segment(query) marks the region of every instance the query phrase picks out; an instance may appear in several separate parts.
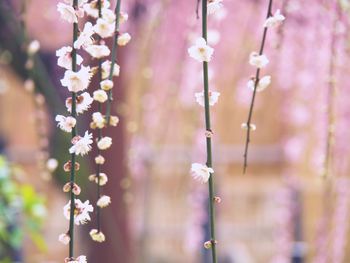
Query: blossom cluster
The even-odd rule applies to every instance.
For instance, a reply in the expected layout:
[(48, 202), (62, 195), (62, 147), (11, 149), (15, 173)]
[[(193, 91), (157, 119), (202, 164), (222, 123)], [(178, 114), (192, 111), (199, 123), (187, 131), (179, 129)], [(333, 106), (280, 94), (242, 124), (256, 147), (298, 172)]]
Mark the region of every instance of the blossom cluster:
[[(69, 46), (64, 46), (56, 51), (56, 56), (58, 57), (57, 64), (66, 70), (61, 81), (62, 86), (66, 87), (68, 91), (75, 95), (66, 99), (66, 104), (67, 111), (71, 113), (70, 116), (57, 115), (56, 120), (60, 129), (66, 132), (70, 132), (74, 131), (77, 124), (76, 115), (86, 112), (94, 101), (100, 104), (107, 102), (111, 104), (111, 91), (114, 85), (113, 80), (113, 76), (119, 76), (120, 70), (120, 66), (106, 58), (112, 53), (109, 48), (105, 43), (104, 39), (110, 38), (114, 36), (117, 41), (116, 45), (123, 46), (130, 42), (131, 36), (127, 33), (120, 33), (116, 31), (121, 23), (125, 22), (128, 18), (127, 14), (123, 12), (118, 12), (118, 18), (114, 11), (110, 9), (110, 2), (107, 0), (97, 1), (79, 0), (77, 6), (74, 6), (73, 0), (64, 0), (58, 4), (57, 9), (60, 14), (62, 19), (71, 24), (78, 23), (78, 18), (84, 17), (85, 14), (96, 22), (86, 22), (83, 26), (73, 44), (73, 47)], [(69, 149), (69, 154), (79, 155), (83, 156), (91, 150), (93, 141), (93, 135), (86, 130), (84, 136), (74, 136), (71, 141), (72, 145)], [(93, 206), (89, 204), (89, 201), (82, 202), (75, 198), (74, 223), (77, 225), (83, 224), (90, 220), (89, 212), (93, 212)], [(116, 116), (110, 116), (106, 117), (101, 111), (92, 113), (92, 121), (90, 124), (90, 129), (102, 129), (108, 125), (116, 127), (120, 119)], [(100, 134), (97, 140), (98, 155), (95, 159), (97, 166), (104, 165), (105, 159), (99, 151), (108, 149), (112, 144), (112, 138), (106, 136), (101, 138)], [(99, 67), (91, 67), (84, 64), (82, 56), (75, 52), (80, 50), (84, 51), (94, 59), (99, 60)], [(100, 76), (99, 83), (99, 88), (95, 90), (91, 96), (87, 91), (93, 75), (98, 72)], [(108, 179), (105, 173), (99, 173), (88, 178), (97, 183), (98, 187), (107, 183)], [(73, 182), (69, 182), (62, 188), (66, 192), (72, 191), (75, 195), (79, 195), (81, 191), (80, 187)], [(112, 200), (109, 196), (104, 195), (99, 197), (96, 204), (100, 208), (108, 206)], [(101, 242), (105, 240), (104, 234), (100, 231), (94, 229), (90, 231), (91, 238), (95, 241)], [(70, 161), (64, 165), (64, 170), (68, 172), (72, 169), (78, 170), (80, 165), (76, 162), (73, 169)], [(70, 220), (71, 208), (71, 200), (64, 208), (64, 216)], [(60, 235), (59, 240), (66, 245), (70, 242), (70, 235), (68, 233)], [(85, 256), (81, 256), (82, 259), (73, 259), (67, 262), (86, 262)], [(80, 66), (79, 70), (73, 69), (73, 62)], [(72, 102), (74, 96), (76, 98), (75, 103)], [(76, 110), (72, 110), (73, 103)], [(99, 110), (103, 107), (98, 106)]]
[[(58, 123), (58, 127), (65, 132), (72, 133), (71, 145), (68, 152), (73, 156), (79, 155), (84, 156), (92, 149), (92, 133), (85, 131), (84, 136), (76, 135), (77, 115), (83, 113), (89, 109), (93, 100), (91, 96), (87, 91), (94, 73), (90, 67), (83, 64), (83, 58), (76, 52), (84, 44), (85, 49), (93, 43), (92, 34), (86, 30), (90, 27), (87, 22), (77, 39), (76, 32), (74, 35), (75, 39), (73, 46), (64, 46), (56, 51), (57, 61), (58, 66), (65, 69), (64, 77), (61, 80), (61, 85), (71, 92), (71, 97), (67, 98), (65, 103), (67, 110), (70, 114), (69, 116), (57, 115), (55, 119)], [(81, 189), (74, 181), (74, 177), (72, 177), (70, 182), (66, 183), (63, 188), (63, 192), (72, 192), (73, 196), (63, 208), (64, 217), (69, 220), (73, 220), (74, 225), (79, 225), (84, 224), (91, 220), (89, 213), (93, 212), (93, 208), (88, 199), (84, 202), (74, 197), (80, 194)], [(65, 0), (57, 4), (57, 9), (61, 16), (61, 18), (69, 23), (75, 23), (78, 27), (78, 18), (83, 17), (85, 13), (84, 8), (88, 0), (81, 0), (77, 1), (78, 6), (74, 6), (74, 0)], [(73, 159), (63, 164), (64, 171), (74, 173), (80, 169), (80, 164)], [(68, 232), (59, 235), (59, 241), (66, 245), (72, 242), (73, 229), (70, 228)], [(76, 258), (66, 258), (65, 262), (76, 262), (83, 263), (87, 262), (86, 257), (82, 255)], [(74, 214), (74, 218), (70, 217)], [(76, 68), (80, 66), (79, 70)]]

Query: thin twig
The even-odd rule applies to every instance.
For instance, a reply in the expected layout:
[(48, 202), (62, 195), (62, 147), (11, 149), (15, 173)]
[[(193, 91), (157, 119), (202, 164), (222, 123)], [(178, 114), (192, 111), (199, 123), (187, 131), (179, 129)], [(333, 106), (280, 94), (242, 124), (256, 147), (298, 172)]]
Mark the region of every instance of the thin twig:
[[(244, 160), (243, 173), (245, 173), (246, 172), (247, 164), (248, 151), (248, 147), (250, 140), (250, 134), (251, 128), (250, 128), (253, 110), (255, 99), (257, 86), (259, 81), (260, 72), (260, 68), (258, 68), (256, 72), (255, 79), (253, 94), (251, 101), (248, 118), (247, 123), (247, 130), (245, 148), (244, 155)], [(265, 43), (267, 31), (268, 27), (265, 27), (264, 30), (259, 52), (259, 55), (262, 55)], [(270, 17), (271, 15), (272, 0), (269, 0), (268, 8), (267, 13), (266, 19)]]
[[(117, 48), (118, 44), (117, 43), (119, 35), (119, 24), (120, 12), (121, 0), (118, 0), (116, 5), (115, 12), (116, 16), (115, 27), (115, 33), (113, 43), (112, 57), (111, 64), (110, 73), (108, 79), (111, 80), (113, 79), (113, 75), (115, 63), (117, 55)], [(106, 115), (105, 123), (107, 124), (109, 120), (111, 108), (112, 94), (112, 90), (111, 88), (108, 92), (108, 101)]]
[[(213, 174), (211, 174), (209, 178), (209, 210), (210, 232), (212, 256), (212, 262), (217, 263), (216, 249), (215, 228), (215, 223), (214, 194), (214, 185)], [(206, 130), (211, 133), (210, 116), (209, 93), (208, 68), (208, 62), (204, 61), (203, 64), (203, 71), (204, 89), (205, 111), (205, 120)], [(207, 42), (207, 0), (202, 0), (202, 36)], [(207, 135), (206, 139), (206, 143), (207, 159), (206, 164), (208, 167), (212, 167), (212, 156), (211, 137)]]

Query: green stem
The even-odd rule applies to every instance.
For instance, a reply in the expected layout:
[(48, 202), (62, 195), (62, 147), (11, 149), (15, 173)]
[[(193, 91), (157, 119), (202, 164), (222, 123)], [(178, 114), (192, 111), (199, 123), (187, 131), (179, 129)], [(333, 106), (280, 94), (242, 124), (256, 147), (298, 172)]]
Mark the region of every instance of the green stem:
[[(70, 211), (69, 233), (70, 237), (69, 250), (69, 257), (72, 258), (74, 253), (74, 220), (75, 200), (75, 196), (73, 192), (73, 186), (75, 179), (75, 166), (76, 158), (75, 153), (71, 153), (71, 185), (72, 183), (70, 194), (70, 198), (71, 202)], [(72, 48), (73, 46), (72, 55), (72, 69), (75, 73), (77, 70), (77, 51), (74, 47), (74, 43), (76, 40), (78, 36), (78, 24), (74, 22), (73, 27), (73, 41)], [(76, 100), (77, 94), (74, 92), (72, 92), (72, 103), (71, 116), (75, 118), (76, 118)], [(72, 137), (73, 139), (76, 135), (77, 124), (72, 130)], [(77, 7), (78, 0), (74, 0), (73, 3), (73, 8), (76, 9)]]
[[(214, 185), (213, 174), (211, 174), (209, 178), (209, 198), (210, 230), (210, 235), (212, 246), (211, 244), (212, 256), (212, 262), (217, 263), (216, 249), (215, 228), (215, 220), (214, 197)], [(211, 132), (210, 117), (209, 93), (208, 70), (208, 62), (203, 62), (203, 72), (204, 88), (205, 110), (205, 123), (207, 131)], [(202, 36), (207, 42), (207, 0), (202, 0)], [(207, 158), (206, 164), (208, 167), (212, 167), (212, 155), (211, 138), (207, 136), (206, 140), (206, 144)]]
[[(101, 194), (100, 177), (101, 165), (99, 164), (97, 164), (96, 172), (97, 180), (97, 199), (98, 201), (101, 196)], [(101, 222), (100, 218), (101, 213), (101, 209), (98, 205), (97, 208), (97, 229), (99, 233), (101, 230)], [(102, 80), (102, 59), (99, 59), (98, 62), (99, 84)], [(100, 19), (102, 16), (102, 5), (101, 0), (98, 0), (99, 16)], [(102, 131), (99, 127), (98, 129), (98, 141), (101, 139), (102, 135)], [(101, 112), (101, 110), (102, 106), (100, 102), (98, 102), (98, 111)], [(98, 43), (99, 45), (101, 41), (101, 37), (99, 35), (98, 39)], [(97, 155), (99, 156), (101, 152), (99, 148), (97, 151)]]
[[(118, 0), (116, 5), (115, 12), (116, 16), (115, 27), (115, 33), (113, 43), (112, 57), (111, 64), (110, 73), (108, 79), (111, 80), (113, 79), (113, 75), (115, 63), (117, 55), (117, 44), (119, 33), (119, 18), (120, 12), (121, 0)], [(110, 114), (111, 108), (112, 94), (112, 90), (111, 88), (108, 92), (108, 101), (106, 114), (105, 123), (107, 124), (109, 121)]]
[[(253, 110), (256, 95), (256, 91), (259, 80), (260, 72), (260, 68), (258, 68), (256, 72), (254, 86), (253, 95), (251, 100), (248, 118), (247, 123), (247, 130), (245, 148), (244, 155), (244, 160), (243, 173), (247, 172), (246, 171), (247, 165), (248, 151), (248, 147), (250, 140), (250, 134), (251, 130), (250, 128)], [(259, 55), (262, 55), (265, 43), (267, 32), (268, 27), (265, 27), (264, 30), (259, 52)], [(266, 19), (268, 19), (271, 15), (272, 0), (269, 0), (268, 9)]]

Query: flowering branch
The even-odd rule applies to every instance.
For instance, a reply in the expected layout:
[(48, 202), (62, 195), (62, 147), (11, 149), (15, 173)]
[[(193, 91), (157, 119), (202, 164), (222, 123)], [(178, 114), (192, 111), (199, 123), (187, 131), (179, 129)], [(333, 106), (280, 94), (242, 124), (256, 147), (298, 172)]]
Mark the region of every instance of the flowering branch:
[[(74, 222), (75, 200), (75, 196), (74, 192), (73, 187), (75, 180), (75, 171), (76, 155), (74, 151), (71, 155), (71, 167), (70, 171), (71, 175), (70, 181), (71, 185), (70, 194), (70, 208), (69, 231), (70, 240), (69, 245), (69, 258), (73, 258), (74, 250)], [(74, 43), (77, 39), (78, 35), (78, 24), (76, 21), (73, 25), (73, 38), (72, 61), (72, 71), (77, 73), (77, 51), (75, 47), (74, 48)], [(71, 117), (76, 119), (76, 92), (71, 92), (72, 98)], [(76, 124), (71, 130), (72, 140), (76, 135)], [(76, 10), (77, 8), (78, 0), (73, 0), (73, 9)]]
[[(210, 120), (209, 98), (209, 94), (208, 71), (208, 62), (203, 60), (203, 75), (204, 85), (205, 117), (205, 121), (206, 131), (208, 135), (210, 134), (210, 136), (207, 136), (206, 137), (207, 159), (206, 164), (210, 169), (212, 166), (212, 155), (211, 138), (211, 132), (212, 134)], [(209, 209), (210, 219), (209, 217), (210, 223), (210, 239), (212, 254), (212, 262), (215, 263), (217, 262), (216, 251), (215, 227), (215, 221), (214, 198), (214, 187), (213, 174), (212, 172), (209, 178)], [(207, 42), (207, 0), (202, 0), (202, 36)]]
[(269, 0), (267, 14), (264, 26), (263, 36), (261, 41), (259, 53), (253, 51), (250, 55), (250, 64), (257, 67), (256, 73), (254, 78), (248, 82), (248, 87), (251, 87), (253, 89), (253, 93), (250, 105), (249, 113), (247, 122), (242, 124), (242, 128), (247, 129), (244, 156), (244, 160), (243, 173), (245, 173), (247, 166), (248, 151), (248, 147), (250, 140), (250, 132), (256, 129), (255, 125), (251, 123), (252, 116), (255, 99), (256, 93), (257, 91), (261, 91), (267, 87), (270, 84), (271, 78), (270, 76), (266, 76), (260, 80), (260, 69), (265, 66), (269, 61), (263, 53), (268, 28), (277, 26), (285, 19), (283, 15), (281, 15), (278, 9), (273, 16), (271, 12), (272, 4), (272, 0)]
[(209, 210), (210, 232), (210, 240), (204, 243), (204, 247), (208, 249), (211, 248), (212, 254), (212, 262), (217, 263), (216, 248), (217, 242), (215, 238), (215, 214), (214, 203), (220, 203), (220, 198), (214, 196), (214, 181), (213, 179), (214, 171), (212, 167), (212, 155), (211, 138), (213, 134), (210, 122), (210, 107), (216, 103), (220, 94), (219, 92), (213, 92), (209, 90), (208, 63), (213, 55), (214, 49), (207, 45), (207, 16), (214, 13), (221, 8), (222, 4), (221, 5), (222, 0), (202, 0), (202, 38), (196, 39), (196, 44), (188, 49), (188, 52), (190, 56), (198, 61), (203, 63), (203, 81), (204, 83), (203, 92), (199, 93), (195, 93), (196, 100), (198, 104), (204, 107), (205, 117), (205, 124), (206, 130), (205, 134), (206, 138), (206, 165), (198, 163), (193, 163), (191, 169), (194, 178), (204, 183), (208, 182), (209, 190)]
[[(116, 6), (115, 11), (116, 17), (115, 26), (115, 30), (113, 44), (112, 56), (110, 72), (109, 75), (108, 80), (112, 80), (113, 79), (113, 75), (115, 64), (117, 54), (117, 50), (119, 33), (119, 26), (120, 12), (121, 0), (118, 0)], [(109, 119), (110, 115), (111, 108), (112, 94), (112, 90), (110, 89), (108, 93), (108, 100), (106, 116), (105, 122), (107, 123)]]

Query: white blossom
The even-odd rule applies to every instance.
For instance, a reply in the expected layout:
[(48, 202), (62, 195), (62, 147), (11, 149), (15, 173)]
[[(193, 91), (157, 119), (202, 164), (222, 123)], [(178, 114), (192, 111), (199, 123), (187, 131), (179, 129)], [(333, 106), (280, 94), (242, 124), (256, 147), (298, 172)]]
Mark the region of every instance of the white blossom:
[(209, 62), (211, 59), (214, 49), (207, 45), (205, 39), (203, 38), (198, 38), (196, 41), (195, 45), (190, 47), (188, 50), (189, 55), (193, 58), (200, 62), (207, 61), (205, 62)]
[(93, 92), (93, 98), (96, 102), (97, 101), (101, 103), (105, 103), (103, 102), (107, 101), (108, 97), (107, 93), (104, 90), (100, 89)]
[(74, 48), (79, 49), (83, 46), (85, 48), (93, 44), (93, 40), (92, 36), (94, 33), (93, 26), (90, 22), (86, 22), (88, 23), (85, 23), (83, 31), (81, 32), (80, 33), (77, 39), (74, 43)]
[(62, 86), (63, 86), (67, 87), (69, 91), (74, 92), (78, 92), (87, 89), (91, 79), (92, 75), (93, 75), (89, 66), (85, 67), (86, 66), (81, 66), (80, 70), (76, 72), (75, 72), (71, 70), (66, 70), (64, 77), (61, 81)]
[(217, 12), (222, 6), (222, 3), (220, 3), (224, 0), (208, 0), (207, 9), (208, 14), (213, 14)]
[[(58, 58), (57, 62), (58, 66), (62, 67), (66, 69), (71, 70), (72, 68), (72, 57), (71, 55), (72, 51), (72, 47), (68, 46), (65, 46), (56, 51), (56, 55)], [(76, 60), (77, 65), (79, 65), (81, 64), (83, 60), (81, 56), (78, 54), (77, 53)]]
[(265, 55), (260, 55), (256, 52), (252, 52), (250, 55), (250, 58), (249, 63), (252, 65), (257, 67), (258, 68), (262, 68), (266, 66), (269, 62), (269, 61)]
[[(215, 105), (218, 101), (220, 94), (219, 92), (215, 92), (209, 91), (209, 105), (211, 106)], [(204, 97), (204, 93), (203, 91), (201, 92), (195, 93), (195, 97), (198, 104), (204, 107), (205, 106)]]
[[(89, 204), (89, 200), (87, 200), (83, 203), (81, 200), (77, 199), (75, 199), (75, 204), (74, 219), (74, 223), (77, 225), (84, 224), (91, 220), (89, 213), (89, 212), (93, 212), (93, 206)], [(69, 199), (69, 202), (63, 207), (63, 211), (64, 215), (68, 221), (70, 218), (71, 202)]]
[[(98, 6), (98, 0), (95, 0), (89, 3), (84, 5), (83, 7), (86, 13), (90, 16), (97, 19), (99, 15)], [(102, 3), (102, 10), (106, 9), (110, 7), (110, 2), (107, 0), (103, 0)]]
[[(271, 81), (271, 76), (268, 75), (261, 78), (258, 82), (256, 90), (258, 92), (260, 92), (267, 88), (270, 85)], [(247, 82), (247, 86), (253, 90), (254, 90), (255, 80), (255, 78), (252, 79)]]
[(60, 127), (63, 131), (70, 132), (72, 131), (72, 128), (74, 128), (76, 124), (76, 119), (74, 117), (70, 116), (65, 117), (62, 115), (57, 115), (55, 119), (58, 123), (59, 129)]
[(100, 150), (105, 150), (109, 148), (112, 144), (112, 138), (106, 136), (106, 137), (101, 138), (98, 142), (97, 145)]
[(110, 53), (110, 52), (109, 48), (105, 45), (91, 45), (85, 48), (85, 49), (92, 57), (97, 58), (101, 58), (109, 55)]
[(111, 198), (108, 196), (104, 195), (100, 197), (97, 202), (97, 206), (101, 207), (102, 208), (106, 207), (107, 206), (111, 203)]
[(125, 46), (131, 39), (131, 37), (129, 33), (124, 33), (118, 36), (117, 44), (120, 46)]
[(58, 238), (59, 242), (63, 243), (65, 245), (69, 244), (70, 240), (70, 236), (66, 233), (62, 234), (60, 234)]
[(62, 19), (70, 23), (77, 23), (78, 21), (78, 19), (75, 11), (73, 7), (69, 5), (62, 3), (58, 3), (57, 6), (57, 10), (60, 14)]
[(121, 11), (119, 14), (119, 24), (121, 24), (126, 21), (128, 20), (128, 14), (124, 12)]
[[(116, 16), (114, 12), (110, 9), (105, 8), (103, 9), (102, 10), (102, 17), (104, 21), (105, 19), (105, 21), (113, 26), (113, 31), (115, 27), (114, 21), (115, 23)], [(119, 22), (120, 24), (120, 21)]]
[(206, 166), (199, 163), (193, 163), (191, 167), (192, 177), (193, 175), (194, 179), (198, 180), (202, 183), (206, 183), (208, 181), (211, 174), (215, 172), (214, 171), (212, 168)]
[[(109, 77), (111, 66), (111, 61), (106, 60), (106, 61), (103, 62), (101, 66), (102, 66), (102, 79), (105, 79)], [(119, 76), (120, 72), (120, 67), (119, 65), (115, 63), (114, 65), (113, 72), (113, 76)]]
[(75, 153), (76, 155), (80, 155), (79, 154), (82, 156), (88, 153), (91, 149), (91, 144), (93, 143), (92, 138), (92, 134), (88, 133), (88, 131), (86, 131), (84, 137), (79, 137), (79, 139), (73, 143), (73, 144), (69, 149), (69, 153)]
[[(100, 181), (100, 186), (101, 186), (105, 185), (108, 181), (108, 178), (106, 174), (104, 173), (99, 173)], [(97, 178), (96, 174), (93, 174), (88, 177), (89, 181), (95, 181), (96, 184), (98, 184), (98, 176)]]
[(280, 15), (280, 10), (278, 9), (273, 16), (271, 16), (265, 20), (264, 25), (264, 27), (276, 27), (280, 25), (285, 19), (285, 18), (281, 13)]
[(105, 236), (102, 232), (98, 232), (98, 230), (96, 229), (92, 229), (89, 234), (90, 234), (91, 237), (93, 241), (100, 242), (104, 242), (105, 240)]
[(114, 34), (115, 28), (114, 24), (109, 22), (104, 19), (100, 18), (98, 18), (95, 25), (94, 26), (94, 31), (103, 38), (107, 38), (112, 36)]
[(101, 89), (106, 90), (106, 91), (112, 89), (114, 84), (113, 85), (113, 81), (106, 79), (102, 81), (101, 80), (100, 85)]
[(105, 125), (105, 119), (101, 113), (99, 112), (94, 112), (92, 115), (92, 119), (94, 124), (95, 124), (97, 128), (102, 129)]
[[(88, 92), (84, 92), (77, 96), (76, 105), (76, 110), (77, 114), (83, 113), (83, 112), (88, 110), (89, 109), (91, 104), (93, 101), (93, 99)], [(72, 98), (70, 97), (66, 99), (66, 107), (69, 112), (71, 112), (72, 102)]]
[(87, 261), (86, 256), (82, 255), (76, 258), (77, 259), (71, 258), (67, 258), (65, 259), (65, 263), (87, 263)]
[[(247, 124), (248, 123), (243, 123), (242, 122), (241, 127), (243, 130), (247, 130), (248, 125)], [(256, 129), (256, 125), (252, 124), (249, 125), (250, 127), (250, 131), (255, 131)]]

